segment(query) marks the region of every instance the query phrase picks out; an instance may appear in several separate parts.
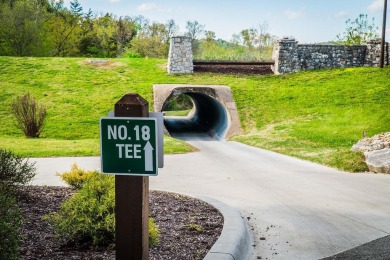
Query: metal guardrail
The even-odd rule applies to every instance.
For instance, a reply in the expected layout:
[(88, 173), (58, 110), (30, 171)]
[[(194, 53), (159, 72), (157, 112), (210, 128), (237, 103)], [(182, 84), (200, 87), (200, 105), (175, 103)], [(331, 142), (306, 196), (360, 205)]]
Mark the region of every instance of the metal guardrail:
[(224, 60), (193, 60), (193, 65), (274, 65), (275, 62), (273, 60), (265, 61), (242, 61)]

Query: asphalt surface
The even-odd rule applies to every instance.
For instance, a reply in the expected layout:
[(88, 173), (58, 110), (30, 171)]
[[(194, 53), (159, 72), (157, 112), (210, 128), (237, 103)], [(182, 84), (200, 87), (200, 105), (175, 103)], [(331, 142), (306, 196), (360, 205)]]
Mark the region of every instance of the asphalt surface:
[(334, 260), (351, 259), (356, 260), (371, 259), (386, 260), (390, 259), (390, 236), (385, 236), (387, 237), (380, 238), (352, 249), (346, 251), (328, 258), (323, 258), (323, 260)]
[[(201, 151), (189, 154), (165, 156), (165, 167), (160, 169), (159, 176), (150, 178), (150, 189), (172, 191), (197, 196), (205, 196), (214, 198), (238, 210), (249, 224), (253, 242), (253, 259), (319, 259), (338, 255), (342, 252), (354, 257), (338, 258), (334, 259), (357, 259), (353, 254), (363, 255), (361, 248), (369, 255), (360, 259), (387, 259), (375, 255), (379, 247), (384, 255), (390, 255), (389, 244), (386, 239), (390, 234), (390, 176), (378, 174), (353, 174), (342, 172), (316, 164), (233, 142), (191, 141)], [(54, 176), (56, 172), (70, 169), (71, 164), (75, 162), (83, 169), (99, 169), (99, 158), (56, 158), (37, 159), (39, 171), (35, 184), (59, 185), (58, 177)]]

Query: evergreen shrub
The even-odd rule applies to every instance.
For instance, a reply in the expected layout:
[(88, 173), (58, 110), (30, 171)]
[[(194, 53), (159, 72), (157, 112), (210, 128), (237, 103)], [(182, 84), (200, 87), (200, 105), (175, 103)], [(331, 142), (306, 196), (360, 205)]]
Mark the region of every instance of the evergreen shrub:
[[(50, 214), (47, 217), (54, 227), (56, 231), (64, 241), (78, 245), (111, 246), (115, 244), (115, 177), (111, 175), (104, 175), (94, 170), (86, 180), (79, 190), (71, 197), (62, 204), (59, 212)], [(149, 241), (152, 243), (158, 243), (158, 229), (153, 220), (149, 220)]]

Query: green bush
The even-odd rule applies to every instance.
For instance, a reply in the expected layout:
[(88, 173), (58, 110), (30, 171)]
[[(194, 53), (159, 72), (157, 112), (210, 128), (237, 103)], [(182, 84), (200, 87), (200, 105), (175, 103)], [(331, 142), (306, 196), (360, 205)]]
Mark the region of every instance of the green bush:
[(19, 192), (23, 185), (28, 184), (35, 176), (36, 172), (35, 163), (29, 163), (28, 159), (24, 159), (16, 155), (11, 151), (0, 149), (0, 194), (15, 195)]
[(131, 51), (127, 52), (123, 55), (127, 58), (142, 58), (142, 57), (139, 53), (129, 52)]
[(113, 242), (114, 238), (115, 223), (114, 212), (115, 207), (114, 190), (114, 178), (111, 176), (104, 175), (97, 172), (93, 172), (89, 179), (84, 184), (80, 190), (74, 195), (63, 203), (58, 213), (51, 214), (48, 219), (54, 224), (56, 232), (67, 241), (75, 243), (91, 243), (94, 245), (107, 245)]
[[(54, 213), (48, 216), (49, 221), (53, 224), (56, 231), (65, 241), (80, 245), (85, 244), (91, 244), (95, 246), (105, 246), (114, 244), (115, 240), (115, 185), (114, 177), (94, 171), (77, 193), (63, 203), (58, 213)], [(158, 230), (153, 221), (149, 223), (149, 228), (153, 235), (149, 235), (150, 239), (153, 243), (157, 243), (158, 239)]]
[(13, 152), (2, 149), (0, 149), (0, 259), (18, 259), (19, 247), (19, 243), (21, 239), (19, 228), (21, 223), (21, 214), (16, 202), (16, 197), (21, 192), (21, 188), (30, 181), (35, 175), (35, 168), (33, 163), (14, 154)]
[(133, 38), (131, 42), (131, 46), (128, 52), (133, 53), (139, 54), (141, 57), (156, 58), (165, 58), (168, 56), (169, 46), (165, 42), (161, 42), (161, 40), (158, 36), (152, 37), (138, 36)]
[(73, 188), (78, 189), (80, 189), (86, 181), (93, 173), (93, 171), (86, 171), (82, 169), (79, 168), (75, 162), (72, 166), (70, 171), (59, 174), (57, 173), (58, 176), (65, 182)]
[(21, 239), (19, 228), (21, 224), (21, 217), (20, 210), (17, 208), (15, 200), (13, 197), (3, 196), (5, 194), (0, 194), (0, 259), (18, 259), (19, 247), (19, 243)]
[(158, 227), (155, 222), (153, 218), (149, 218), (148, 227), (149, 225), (149, 244), (152, 245), (157, 245), (159, 242), (159, 237), (160, 233)]

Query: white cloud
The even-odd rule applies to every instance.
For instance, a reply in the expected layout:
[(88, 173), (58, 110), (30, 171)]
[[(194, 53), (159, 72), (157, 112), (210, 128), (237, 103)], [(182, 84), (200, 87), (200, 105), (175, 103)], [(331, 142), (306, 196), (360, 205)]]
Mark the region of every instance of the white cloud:
[(154, 3), (144, 3), (140, 5), (135, 9), (142, 12), (154, 11), (167, 13), (171, 13), (172, 11), (172, 9), (164, 6), (158, 5)]
[(335, 14), (335, 18), (344, 18), (348, 16), (348, 12), (344, 11), (341, 11)]
[(384, 4), (383, 0), (375, 0), (369, 5), (368, 10), (373, 11), (383, 10)]
[(144, 3), (140, 5), (137, 8), (138, 11), (151, 11), (159, 9), (159, 6), (157, 4), (153, 3)]
[(288, 9), (283, 13), (290, 19), (296, 19), (300, 18), (304, 16), (304, 12), (305, 8), (304, 7), (299, 10), (296, 10)]
[(110, 3), (116, 3), (122, 1), (120, 0), (109, 0)]

